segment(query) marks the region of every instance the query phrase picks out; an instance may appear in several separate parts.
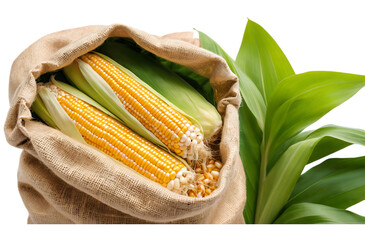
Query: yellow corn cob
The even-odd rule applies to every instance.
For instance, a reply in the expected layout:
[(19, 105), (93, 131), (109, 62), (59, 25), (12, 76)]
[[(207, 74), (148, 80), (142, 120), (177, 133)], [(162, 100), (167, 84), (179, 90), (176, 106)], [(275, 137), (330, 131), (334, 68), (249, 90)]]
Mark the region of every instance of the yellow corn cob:
[(141, 84), (120, 69), (96, 54), (88, 53), (80, 58), (86, 63), (106, 81), (116, 94), (128, 112), (134, 116), (139, 121), (168, 147), (172, 151), (178, 155), (189, 160), (196, 160), (205, 158), (209, 155), (203, 142), (203, 136), (199, 128), (193, 124), (190, 120), (156, 96)]
[[(194, 174), (186, 168), (184, 164), (179, 160), (141, 137), (114, 119), (103, 112), (82, 100), (52, 85), (50, 88), (56, 95), (57, 100), (62, 107), (75, 124), (80, 133), (87, 143), (95, 147), (126, 165), (146, 177), (162, 185), (175, 192), (182, 193), (187, 192), (193, 181)], [(183, 179), (182, 183), (179, 179)]]

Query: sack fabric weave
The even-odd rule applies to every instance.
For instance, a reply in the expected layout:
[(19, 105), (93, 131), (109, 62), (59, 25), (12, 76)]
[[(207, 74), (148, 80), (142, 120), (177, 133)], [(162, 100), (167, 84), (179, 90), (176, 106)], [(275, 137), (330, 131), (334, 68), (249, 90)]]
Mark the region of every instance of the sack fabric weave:
[[(10, 106), (5, 125), (5, 132), (7, 140), (11, 145), (23, 149), (20, 159), (18, 174), (18, 188), (23, 201), (29, 213), (28, 223), (244, 223), (242, 213), (246, 199), (245, 176), (239, 154), (239, 140), (238, 109), (241, 99), (239, 94), (238, 79), (229, 69), (226, 63), (222, 58), (199, 47), (199, 41), (193, 38), (191, 33), (178, 33), (159, 37), (125, 25), (116, 24), (107, 26), (90, 26), (53, 33), (41, 38), (25, 50), (13, 63), (10, 76), (9, 91)], [(218, 109), (223, 118), (223, 126), (220, 145), (220, 151), (224, 165), (221, 172), (218, 188), (207, 198), (191, 198), (173, 193), (156, 183), (141, 177), (131, 170), (116, 164), (102, 153), (72, 139), (55, 129), (32, 119), (30, 108), (36, 96), (36, 79), (45, 73), (58, 70), (69, 64), (78, 57), (100, 46), (109, 37), (125, 37), (133, 39), (138, 45), (156, 55), (189, 68), (200, 75), (208, 77), (214, 90)]]

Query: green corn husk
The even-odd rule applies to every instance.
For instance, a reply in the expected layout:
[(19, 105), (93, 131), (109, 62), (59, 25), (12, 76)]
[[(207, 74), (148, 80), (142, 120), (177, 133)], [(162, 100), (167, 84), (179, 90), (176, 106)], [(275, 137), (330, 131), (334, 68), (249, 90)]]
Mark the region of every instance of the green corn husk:
[(40, 96), (38, 95), (37, 95), (35, 100), (33, 103), (31, 108), (33, 112), (35, 112), (39, 118), (45, 122), (48, 125), (52, 127), (57, 128), (57, 126), (55, 122), (53, 120), (51, 116), (47, 110)]

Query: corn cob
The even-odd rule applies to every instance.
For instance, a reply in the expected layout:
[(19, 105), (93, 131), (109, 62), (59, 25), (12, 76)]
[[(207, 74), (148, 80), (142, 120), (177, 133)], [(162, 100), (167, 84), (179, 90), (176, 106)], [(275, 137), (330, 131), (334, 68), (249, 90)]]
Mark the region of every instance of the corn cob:
[(95, 54), (89, 53), (84, 55), (80, 58), (83, 62), (89, 65), (96, 73), (102, 77), (115, 93), (127, 111), (139, 121), (173, 152), (189, 161), (203, 160), (204, 161), (210, 157), (210, 153), (203, 140), (203, 134), (199, 128), (186, 117), (174, 108), (155, 95), (132, 77), (110, 62)]
[[(72, 121), (86, 142), (144, 176), (158, 183), (174, 192), (192, 197), (202, 197), (210, 195), (212, 191), (216, 188), (220, 169), (222, 165), (219, 161), (211, 160), (206, 169), (204, 165), (197, 165), (197, 172), (190, 170), (178, 159), (139, 136), (116, 120), (97, 108), (75, 96), (63, 90), (52, 84), (47, 84), (40, 87), (40, 91), (46, 88), (52, 93), (63, 110)], [(40, 106), (40, 99), (38, 98), (33, 106)], [(38, 114), (41, 108), (44, 114), (44, 107), (38, 107)], [(215, 171), (212, 171), (213, 167)]]
[[(171, 155), (142, 138), (114, 119), (93, 106), (62, 90), (53, 85), (47, 87), (56, 95), (57, 100), (61, 106), (74, 123), (86, 142), (138, 172), (142, 175), (166, 187), (170, 190), (180, 193), (186, 192), (189, 185), (193, 183), (193, 173), (187, 170), (186, 166), (179, 160)], [(184, 177), (182, 184), (179, 180)]]

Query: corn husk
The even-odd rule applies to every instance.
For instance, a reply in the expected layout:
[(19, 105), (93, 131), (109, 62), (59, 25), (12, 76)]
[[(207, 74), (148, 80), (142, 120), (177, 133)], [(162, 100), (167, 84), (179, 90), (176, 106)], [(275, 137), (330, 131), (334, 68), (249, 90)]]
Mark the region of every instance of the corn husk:
[(37, 95), (35, 100), (32, 105), (32, 109), (34, 113), (35, 112), (41, 120), (42, 120), (48, 125), (52, 127), (57, 128), (57, 126), (55, 122), (53, 121), (52, 117), (47, 110), (40, 96), (38, 95)]
[(41, 83), (38, 87), (38, 94), (32, 106), (32, 110), (46, 123), (50, 126), (58, 129), (70, 137), (82, 143), (86, 143), (82, 136), (76, 127), (74, 123), (58, 102), (55, 95), (49, 87), (51, 82), (55, 86), (67, 92), (92, 105), (115, 119), (119, 120), (116, 116), (89, 97), (75, 88), (67, 84), (55, 80), (53, 75), (50, 83), (45, 85)]

